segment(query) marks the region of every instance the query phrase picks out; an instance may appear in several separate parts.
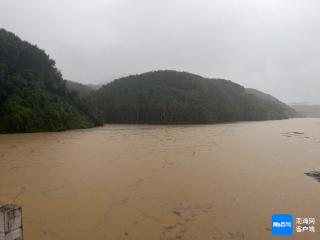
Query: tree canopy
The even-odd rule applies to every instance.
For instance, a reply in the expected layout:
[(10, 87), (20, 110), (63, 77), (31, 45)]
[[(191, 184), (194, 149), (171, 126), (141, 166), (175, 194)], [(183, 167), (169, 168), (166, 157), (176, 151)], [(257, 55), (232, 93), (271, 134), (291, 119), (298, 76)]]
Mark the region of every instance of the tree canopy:
[(104, 86), (90, 95), (90, 100), (102, 111), (105, 121), (109, 123), (212, 123), (238, 121), (281, 119), (291, 117), (285, 104), (266, 100), (246, 91), (244, 87), (230, 81), (221, 79), (210, 79), (186, 72), (168, 71), (155, 71), (138, 75), (134, 75), (118, 79)]
[(68, 129), (92, 127), (103, 124), (103, 119), (99, 112), (88, 102), (82, 99), (74, 92), (68, 90), (60, 72), (56, 67), (54, 60), (50, 59), (47, 54), (36, 46), (22, 40), (15, 35), (3, 29), (0, 29), (0, 132), (25, 132), (48, 131), (58, 131)]

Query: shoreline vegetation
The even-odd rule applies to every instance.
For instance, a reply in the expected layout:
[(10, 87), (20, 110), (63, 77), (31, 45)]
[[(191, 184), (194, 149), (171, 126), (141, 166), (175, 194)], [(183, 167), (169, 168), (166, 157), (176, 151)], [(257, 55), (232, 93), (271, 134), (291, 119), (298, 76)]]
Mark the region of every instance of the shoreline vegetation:
[(254, 89), (247, 89), (240, 85), (224, 79), (209, 79), (191, 73), (166, 70), (149, 72), (137, 75), (133, 75), (115, 80), (101, 87), (91, 86), (64, 80), (54, 61), (45, 52), (34, 45), (22, 40), (14, 34), (0, 28), (0, 133), (19, 133), (60, 131), (95, 127), (109, 123), (122, 124), (204, 124), (285, 119), (299, 116), (293, 109), (271, 96)]

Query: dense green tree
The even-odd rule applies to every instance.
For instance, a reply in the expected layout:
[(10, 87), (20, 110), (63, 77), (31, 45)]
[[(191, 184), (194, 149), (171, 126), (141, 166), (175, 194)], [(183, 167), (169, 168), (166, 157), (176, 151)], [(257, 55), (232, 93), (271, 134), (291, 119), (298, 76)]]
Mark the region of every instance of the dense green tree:
[(184, 72), (170, 71), (156, 71), (122, 78), (114, 81), (94, 92), (90, 96), (91, 101), (102, 111), (106, 122), (115, 123), (214, 123), (219, 122), (242, 121), (280, 119), (291, 117), (287, 110), (289, 107), (281, 103), (269, 101), (247, 92), (245, 88), (230, 81), (219, 79), (210, 79)]
[(8, 32), (4, 29), (0, 29), (0, 132), (25, 132), (48, 131), (58, 131), (67, 129), (92, 127), (103, 124), (103, 120), (99, 112), (90, 104), (66, 88), (66, 83), (63, 79), (61, 74), (55, 66), (55, 62), (42, 50), (20, 39), (12, 33)]

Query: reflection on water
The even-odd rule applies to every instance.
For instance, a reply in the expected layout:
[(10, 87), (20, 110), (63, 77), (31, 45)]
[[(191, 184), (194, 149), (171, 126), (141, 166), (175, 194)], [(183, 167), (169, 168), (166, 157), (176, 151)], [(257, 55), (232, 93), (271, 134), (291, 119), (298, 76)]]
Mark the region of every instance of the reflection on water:
[[(313, 216), (320, 221), (320, 184), (303, 174), (320, 168), (320, 119), (293, 119), (291, 120), (211, 125), (150, 126), (146, 125), (107, 125), (101, 128), (52, 133), (0, 135), (0, 204), (15, 202), (23, 206), (25, 238), (35, 240), (60, 239), (135, 239), (139, 240), (168, 239), (271, 239), (270, 222), (272, 213), (291, 213), (295, 216)], [(301, 239), (315, 239), (320, 233), (320, 226), (316, 234), (303, 234)]]

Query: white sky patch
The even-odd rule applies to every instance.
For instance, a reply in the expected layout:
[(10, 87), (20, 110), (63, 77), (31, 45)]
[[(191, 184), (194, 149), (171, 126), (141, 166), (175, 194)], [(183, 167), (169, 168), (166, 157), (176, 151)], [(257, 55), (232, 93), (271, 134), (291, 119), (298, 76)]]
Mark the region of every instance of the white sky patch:
[(209, 77), (225, 78), (249, 87), (257, 88), (273, 95), (286, 102), (297, 102), (304, 101), (320, 103), (319, 59), (320, 53), (320, 1), (316, 0), (240, 0), (161, 0), (95, 0), (91, 1), (67, 0), (0, 0), (0, 26), (15, 33), (22, 38), (44, 49), (57, 63), (65, 78), (85, 83), (99, 83), (106, 82), (118, 77), (160, 69), (173, 69), (186, 71)]

